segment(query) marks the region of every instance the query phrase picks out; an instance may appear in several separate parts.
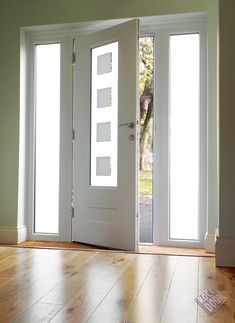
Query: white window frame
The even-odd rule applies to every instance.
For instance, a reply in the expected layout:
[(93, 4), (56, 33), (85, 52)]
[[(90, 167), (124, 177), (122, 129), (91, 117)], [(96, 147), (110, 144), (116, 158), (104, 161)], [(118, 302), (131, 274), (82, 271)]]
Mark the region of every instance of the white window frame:
[[(27, 115), (27, 167), (28, 171), (27, 194), (27, 239), (34, 240), (61, 241), (71, 241), (71, 197), (72, 179), (71, 170), (69, 165), (72, 165), (72, 144), (71, 140), (72, 118), (72, 66), (73, 38), (69, 35), (51, 33), (34, 33), (29, 35), (27, 40), (28, 64), (28, 77), (27, 90), (28, 94)], [(35, 188), (35, 119), (36, 112), (35, 103), (35, 75), (34, 70), (35, 66), (35, 46), (41, 44), (50, 44), (53, 43), (61, 43), (61, 73), (60, 112), (60, 155), (59, 159), (60, 169), (59, 180), (60, 184), (59, 191), (59, 230), (58, 234), (38, 233), (34, 233), (35, 200), (34, 196)]]
[[(154, 59), (155, 63), (154, 78), (154, 150), (153, 183), (153, 217), (152, 221), (153, 225), (153, 245), (164, 246), (195, 247), (204, 247), (204, 241), (207, 223), (207, 18), (203, 15), (192, 17), (185, 16), (181, 21), (167, 18), (154, 28), (150, 26), (145, 27), (141, 36), (154, 36)], [(174, 240), (169, 238), (169, 219), (170, 215), (169, 208), (169, 183), (170, 179), (169, 168), (169, 39), (170, 35), (181, 34), (189, 34), (192, 33), (200, 33), (200, 108), (200, 127), (199, 150), (200, 159), (199, 174), (199, 227), (198, 240)]]

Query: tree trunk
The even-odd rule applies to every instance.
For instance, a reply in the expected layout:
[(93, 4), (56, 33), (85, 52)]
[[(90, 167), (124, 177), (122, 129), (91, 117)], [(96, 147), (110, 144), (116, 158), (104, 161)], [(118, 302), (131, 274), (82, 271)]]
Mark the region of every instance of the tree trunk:
[(140, 98), (140, 118), (141, 122), (140, 126), (140, 170), (144, 170), (144, 164), (143, 157), (145, 153), (149, 153), (151, 146), (148, 142), (149, 137), (148, 128), (151, 119), (153, 115), (153, 80), (150, 81), (146, 80), (144, 90)]

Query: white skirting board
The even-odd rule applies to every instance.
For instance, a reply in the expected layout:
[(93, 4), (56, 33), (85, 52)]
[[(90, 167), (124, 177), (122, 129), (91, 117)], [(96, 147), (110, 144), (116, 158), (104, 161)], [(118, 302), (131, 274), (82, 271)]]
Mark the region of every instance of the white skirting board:
[(229, 238), (221, 237), (217, 237), (216, 242), (216, 266), (227, 267), (235, 267), (235, 238)]
[(2, 226), (1, 228), (0, 226), (0, 243), (5, 244), (17, 244), (26, 240), (27, 236), (27, 230), (26, 226), (12, 227), (6, 227)]
[(215, 251), (215, 247), (216, 237), (214, 233), (214, 235), (212, 234), (206, 233), (204, 242), (205, 250), (206, 252), (210, 252), (214, 253)]

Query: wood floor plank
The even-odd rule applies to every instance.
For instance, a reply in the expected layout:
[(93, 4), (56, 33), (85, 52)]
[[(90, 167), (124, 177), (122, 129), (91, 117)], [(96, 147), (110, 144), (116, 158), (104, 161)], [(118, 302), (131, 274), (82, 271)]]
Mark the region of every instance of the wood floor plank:
[(170, 256), (166, 257), (164, 256), (158, 256), (160, 257), (154, 258), (153, 265), (146, 279), (133, 303), (127, 313), (124, 320), (125, 323), (140, 323), (144, 322), (153, 323), (159, 322), (162, 314), (170, 286), (176, 263), (178, 257)]
[(153, 256), (149, 255), (138, 255), (130, 265), (124, 272), (120, 277), (113, 287), (89, 318), (87, 322), (91, 323), (98, 322), (122, 322), (125, 318), (126, 314), (142, 286), (148, 275), (150, 270), (153, 265)]
[[(84, 264), (78, 263), (75, 271), (70, 273), (68, 277), (63, 277), (65, 278), (56, 288), (52, 290), (44, 297), (39, 301), (45, 303), (64, 304), (64, 305), (68, 302), (74, 297), (90, 287), (91, 283), (93, 285), (97, 284), (98, 279), (100, 275), (102, 275), (105, 270), (110, 270), (109, 266), (113, 267), (113, 265), (118, 256), (118, 254), (96, 254), (96, 256), (91, 258), (88, 262)], [(120, 258), (124, 259), (120, 266), (125, 266), (125, 262), (129, 263), (130, 255), (127, 254)], [(102, 289), (108, 283), (102, 278)], [(85, 251), (84, 255), (87, 257), (92, 256), (92, 252), (87, 255)]]
[(31, 260), (30, 267), (26, 266), (26, 270), (22, 271), (23, 275), (14, 279), (10, 279), (3, 289), (0, 290), (1, 297), (0, 298), (0, 317), (5, 317), (6, 320), (13, 320), (23, 312), (48, 293), (49, 291), (57, 286), (63, 278), (63, 268), (65, 265), (64, 259), (69, 263), (79, 256), (75, 254), (68, 254), (64, 251), (52, 253), (46, 250), (42, 253), (34, 250), (30, 259)]
[(169, 291), (166, 302), (160, 322), (163, 323), (196, 323), (197, 317), (197, 305), (194, 300), (197, 295), (198, 285), (198, 257), (178, 257), (175, 269)]
[[(7, 269), (6, 268), (1, 272), (1, 276), (10, 278), (6, 282), (3, 288), (0, 289), (0, 305), (3, 300), (11, 297), (16, 293), (22, 290), (30, 288), (34, 283), (41, 279), (46, 275), (50, 273), (53, 277), (59, 273), (63, 272), (63, 265), (64, 263), (63, 258), (63, 254), (61, 254), (62, 260), (58, 264), (57, 257), (57, 253), (53, 254), (46, 252), (42, 255), (40, 251), (36, 253), (33, 249), (31, 254), (30, 249), (25, 259), (21, 259), (21, 263), (16, 266), (15, 261), (12, 262), (12, 266)], [(71, 259), (66, 258), (66, 264), (77, 256), (71, 253)], [(49, 267), (48, 262), (48, 255), (50, 258), (54, 258), (53, 262)], [(44, 260), (41, 259), (44, 258)]]
[(58, 286), (52, 290), (42, 298), (41, 297), (40, 302), (44, 303), (48, 303), (64, 305), (65, 304), (78, 293), (78, 291), (82, 288), (87, 284), (87, 280), (89, 280), (90, 275), (89, 268), (94, 267), (91, 265), (99, 262), (99, 254), (96, 253), (82, 254), (84, 256), (84, 260), (79, 257), (80, 261), (74, 263), (69, 267), (67, 267), (66, 271), (63, 278)]
[(24, 260), (28, 257), (30, 256), (31, 250), (26, 251), (18, 253), (19, 252), (14, 249), (10, 248), (6, 248), (9, 250), (6, 250), (5, 256), (4, 258), (2, 253), (2, 257), (0, 260), (0, 274), (2, 277), (2, 272), (6, 270), (9, 270), (11, 267), (20, 265), (20, 263), (24, 263)]
[(235, 272), (234, 268), (226, 268), (225, 271), (225, 279), (226, 283), (227, 295), (228, 303), (230, 304), (231, 312), (231, 322), (234, 323), (235, 323)]
[[(198, 307), (198, 323), (211, 323), (209, 322), (218, 323), (235, 323), (234, 312), (234, 302), (233, 304), (234, 299), (231, 292), (232, 290), (231, 286), (231, 282), (226, 280), (226, 276), (227, 270), (226, 268), (215, 268), (215, 260), (210, 261), (206, 258), (200, 258), (199, 263), (199, 293), (208, 290), (213, 289), (217, 291), (220, 295), (225, 297), (227, 300), (226, 304), (217, 312), (213, 316), (209, 316), (204, 310)], [(231, 271), (234, 273), (234, 270)]]
[(58, 285), (59, 281), (59, 274), (53, 276), (52, 272), (46, 273), (44, 278), (42, 278), (31, 284), (30, 289), (28, 286), (12, 295), (9, 296), (0, 301), (0, 317), (4, 317), (7, 322), (11, 322), (17, 318), (21, 314), (26, 310), (30, 308), (33, 304), (37, 302), (40, 298)]
[(24, 312), (24, 313), (14, 320), (14, 323), (21, 323), (32, 322), (36, 323), (49, 322), (61, 308), (61, 306), (59, 305), (51, 304), (35, 303), (34, 305)]
[[(77, 322), (79, 318), (79, 322), (85, 322), (100, 303), (106, 295), (115, 284), (118, 280), (122, 274), (130, 265), (136, 258), (136, 256), (132, 254), (116, 254), (106, 253), (110, 256), (105, 260), (106, 264), (102, 267), (98, 262), (99, 271), (94, 273), (86, 283), (82, 285), (82, 287), (76, 294), (52, 320), (53, 323), (58, 322)], [(108, 258), (110, 259), (110, 263), (108, 265)], [(103, 258), (104, 254), (99, 255)]]

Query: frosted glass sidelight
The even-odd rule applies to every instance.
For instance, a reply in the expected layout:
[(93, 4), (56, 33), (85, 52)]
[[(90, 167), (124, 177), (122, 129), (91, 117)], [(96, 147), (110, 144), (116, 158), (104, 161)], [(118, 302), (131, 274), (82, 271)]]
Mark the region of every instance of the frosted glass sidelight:
[(171, 35), (170, 38), (170, 97), (169, 137), (170, 159), (169, 163), (170, 183), (170, 197), (169, 201), (170, 215), (170, 239), (193, 240), (198, 240), (199, 224), (199, 132), (199, 34), (183, 34), (181, 35)]
[(93, 186), (117, 187), (117, 135), (118, 129), (117, 125), (118, 105), (118, 42), (114, 42), (91, 50), (91, 62), (92, 66), (91, 81), (91, 147), (90, 170), (90, 185)]
[(35, 126), (36, 130), (35, 137), (35, 213), (34, 229), (35, 233), (58, 234), (59, 222), (59, 155), (60, 147), (59, 143), (60, 137), (60, 43), (48, 44), (36, 45), (35, 50), (35, 112)]

